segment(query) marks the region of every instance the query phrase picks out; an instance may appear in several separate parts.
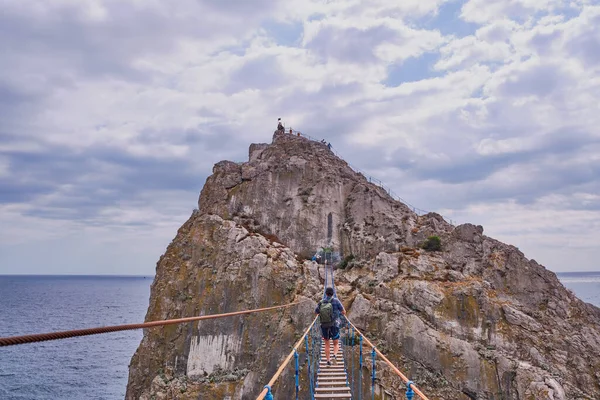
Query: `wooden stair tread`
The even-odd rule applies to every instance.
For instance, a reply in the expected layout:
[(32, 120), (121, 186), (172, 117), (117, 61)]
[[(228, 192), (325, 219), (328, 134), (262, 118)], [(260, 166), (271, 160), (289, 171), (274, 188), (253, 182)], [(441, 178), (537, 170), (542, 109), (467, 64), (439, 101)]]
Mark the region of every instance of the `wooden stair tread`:
[(336, 392), (346, 392), (350, 390), (348, 387), (323, 387), (319, 386), (315, 388), (316, 393), (317, 392), (329, 392), (327, 391)]
[(351, 399), (352, 397), (350, 392), (346, 392), (348, 393), (332, 393), (326, 394), (328, 393), (323, 393), (315, 394), (314, 397), (316, 399)]

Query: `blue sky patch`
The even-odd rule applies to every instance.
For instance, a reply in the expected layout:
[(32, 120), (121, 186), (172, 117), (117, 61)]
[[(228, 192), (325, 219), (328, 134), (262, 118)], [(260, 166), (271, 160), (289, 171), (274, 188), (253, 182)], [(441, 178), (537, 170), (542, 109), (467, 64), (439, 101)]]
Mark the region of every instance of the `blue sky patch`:
[(304, 29), (303, 23), (298, 22), (286, 23), (275, 21), (268, 21), (261, 26), (265, 29), (270, 38), (274, 39), (277, 44), (283, 46), (296, 46), (300, 43)]
[(442, 76), (443, 72), (434, 70), (433, 66), (439, 57), (439, 53), (426, 53), (419, 58), (412, 57), (406, 60), (401, 64), (396, 64), (389, 67), (387, 79), (382, 82), (389, 87), (395, 87), (405, 82), (412, 82), (435, 77)]
[(442, 4), (439, 9), (436, 16), (423, 18), (419, 23), (420, 26), (425, 29), (437, 29), (444, 35), (453, 35), (457, 37), (463, 37), (473, 35), (480, 25), (471, 22), (467, 22), (460, 18), (461, 9), (464, 4), (464, 1), (453, 1)]

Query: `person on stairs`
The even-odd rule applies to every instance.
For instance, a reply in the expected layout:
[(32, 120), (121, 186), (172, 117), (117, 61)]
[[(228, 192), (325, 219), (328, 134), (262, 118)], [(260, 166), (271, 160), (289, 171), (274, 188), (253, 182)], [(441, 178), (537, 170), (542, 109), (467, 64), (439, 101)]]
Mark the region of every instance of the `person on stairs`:
[(338, 299), (333, 297), (334, 291), (332, 287), (327, 287), (325, 293), (326, 297), (318, 303), (315, 312), (320, 317), (320, 321), (323, 339), (325, 344), (325, 354), (328, 366), (331, 366), (330, 347), (330, 341), (333, 340), (333, 357), (334, 363), (337, 363), (337, 355), (339, 348), (339, 342), (340, 334), (339, 327), (340, 323), (339, 318), (339, 314), (346, 315), (346, 311), (341, 303)]

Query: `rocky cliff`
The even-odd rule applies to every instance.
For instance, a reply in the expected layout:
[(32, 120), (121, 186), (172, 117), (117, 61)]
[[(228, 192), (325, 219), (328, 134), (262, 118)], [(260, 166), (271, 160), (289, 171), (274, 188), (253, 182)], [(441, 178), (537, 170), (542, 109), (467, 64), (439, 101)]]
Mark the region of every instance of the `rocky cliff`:
[[(336, 272), (338, 293), (349, 311), (349, 318), (365, 331), (432, 399), (539, 399), (600, 399), (600, 310), (579, 300), (561, 285), (554, 273), (526, 257), (516, 248), (483, 235), (483, 227), (467, 224), (454, 227), (434, 212), (421, 217), (358, 174), (320, 143), (276, 131), (271, 144), (251, 144), (248, 163), (218, 162), (200, 195), (199, 208), (182, 227), (158, 263), (146, 321), (233, 311), (307, 300), (303, 306), (281, 311), (147, 330), (131, 364), (126, 399), (254, 399), (311, 318), (312, 308), (323, 286), (316, 264), (308, 260), (318, 247), (334, 247), (345, 261)], [(443, 247), (438, 251), (425, 252), (420, 246), (431, 235), (439, 236)], [(388, 372), (379, 373), (382, 385), (392, 391), (398, 390), (398, 381)], [(290, 378), (284, 376), (277, 388), (279, 398), (291, 398)]]

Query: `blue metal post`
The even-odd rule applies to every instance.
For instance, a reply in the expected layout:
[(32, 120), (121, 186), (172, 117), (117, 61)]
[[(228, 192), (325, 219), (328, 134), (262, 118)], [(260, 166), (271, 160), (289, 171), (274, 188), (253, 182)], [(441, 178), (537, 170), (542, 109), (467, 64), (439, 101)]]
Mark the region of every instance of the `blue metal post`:
[(343, 345), (344, 365), (344, 369), (346, 373), (346, 383), (349, 387), (348, 368), (348, 361), (347, 363), (348, 353), (349, 335), (348, 324), (346, 319), (344, 319), (345, 335), (343, 338)]
[[(313, 357), (313, 361), (315, 366), (315, 370), (320, 371), (319, 362), (321, 358), (321, 347), (322, 339), (321, 335), (317, 326), (314, 327), (315, 340), (314, 347), (316, 355), (317, 356)], [(315, 382), (315, 389), (318, 385), (318, 382)]]
[(316, 336), (317, 329), (316, 325), (313, 326), (312, 335), (311, 342), (312, 340), (312, 357), (313, 355), (312, 362), (312, 374), (311, 376), (313, 380), (313, 389), (311, 395), (311, 400), (314, 400), (314, 395), (316, 384), (315, 379), (316, 373), (318, 369), (319, 356), (318, 351), (318, 345), (319, 347), (318, 339)]
[(372, 358), (372, 386), (371, 390), (372, 394), (372, 400), (374, 400), (375, 383), (376, 377), (376, 364), (375, 359), (376, 361), (376, 354), (375, 349), (373, 346), (371, 354)]
[(265, 396), (265, 400), (274, 400), (271, 391), (271, 387), (267, 385), (263, 387), (266, 388), (267, 388), (268, 391), (266, 395)]
[(328, 278), (327, 265), (326, 263), (322, 264), (324, 265), (325, 281), (324, 286), (323, 299), (327, 298), (325, 293), (328, 286)]
[(359, 381), (359, 393), (358, 391), (359, 396), (359, 400), (362, 399), (362, 376), (363, 356), (363, 339), (362, 335), (360, 336), (359, 337), (359, 371), (358, 375)]
[(305, 337), (306, 356), (307, 358), (307, 369), (309, 385), (310, 395), (311, 400), (313, 400), (313, 384), (311, 363), (310, 350), (309, 339), (311, 332), (309, 332)]
[(296, 400), (298, 400), (299, 392), (299, 356), (297, 351), (295, 349), (294, 353), (295, 365), (295, 386), (296, 396)]
[(337, 297), (337, 292), (335, 286), (334, 276), (333, 271), (333, 266), (332, 264), (330, 268), (331, 278), (331, 285), (334, 291), (334, 297), (338, 298)]
[[(334, 267), (330, 266), (329, 273), (331, 278), (330, 279), (330, 284), (332, 288), (334, 286), (333, 281), (333, 268)], [(335, 290), (334, 292), (334, 298), (335, 296)]]
[(354, 386), (355, 386), (354, 367), (353, 355), (354, 351), (353, 349), (354, 347), (354, 329), (352, 326), (351, 330), (352, 334), (351, 335), (351, 368), (352, 384), (351, 389), (353, 394), (355, 393)]
[(414, 382), (411, 381), (407, 382), (407, 386), (406, 395), (408, 400), (412, 400), (415, 394), (411, 386), (413, 383)]

